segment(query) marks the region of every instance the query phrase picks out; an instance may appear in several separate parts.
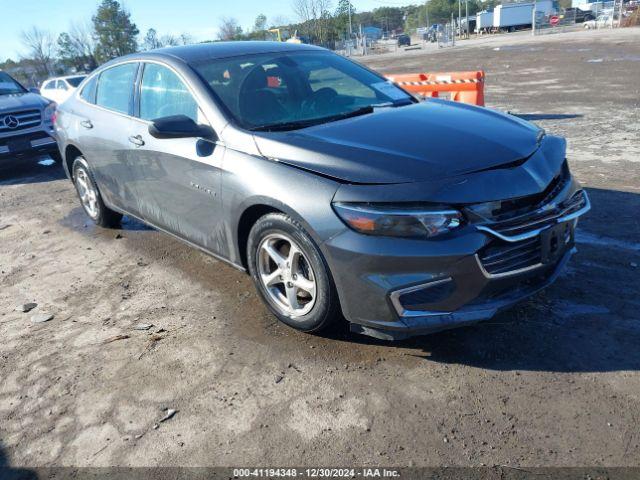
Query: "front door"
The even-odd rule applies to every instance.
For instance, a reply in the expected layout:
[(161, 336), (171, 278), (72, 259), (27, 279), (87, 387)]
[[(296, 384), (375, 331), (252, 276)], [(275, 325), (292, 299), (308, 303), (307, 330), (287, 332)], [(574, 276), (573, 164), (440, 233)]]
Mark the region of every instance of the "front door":
[(152, 120), (173, 115), (187, 115), (199, 124), (209, 124), (194, 97), (180, 77), (166, 66), (148, 62), (144, 67), (139, 93), (139, 118), (131, 134), (138, 142), (132, 160), (132, 166), (143, 219), (154, 225), (189, 241), (212, 252), (221, 252), (224, 245), (220, 222), (220, 183), (224, 146), (211, 141), (198, 138), (156, 139), (147, 132)]

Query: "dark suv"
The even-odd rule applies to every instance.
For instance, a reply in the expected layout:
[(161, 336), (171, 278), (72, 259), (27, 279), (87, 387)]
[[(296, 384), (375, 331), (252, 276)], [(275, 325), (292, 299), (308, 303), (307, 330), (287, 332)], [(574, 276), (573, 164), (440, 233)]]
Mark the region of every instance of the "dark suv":
[(397, 38), (397, 45), (400, 46), (410, 46), (411, 44), (411, 39), (409, 35), (405, 34), (399, 34)]
[(0, 168), (10, 162), (20, 162), (32, 157), (44, 154), (50, 154), (55, 158), (59, 157), (53, 127), (53, 117), (55, 113), (56, 104), (27, 89), (5, 72), (0, 71)]

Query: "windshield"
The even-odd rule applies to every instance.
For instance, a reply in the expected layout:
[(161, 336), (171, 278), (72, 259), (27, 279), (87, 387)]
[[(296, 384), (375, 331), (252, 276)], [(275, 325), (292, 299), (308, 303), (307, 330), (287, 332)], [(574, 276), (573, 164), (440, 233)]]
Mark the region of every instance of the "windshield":
[(75, 77), (70, 77), (66, 78), (66, 80), (71, 86), (75, 88), (78, 87), (78, 86), (86, 76), (77, 76)]
[(206, 60), (193, 66), (208, 83), (220, 101), (241, 127), (253, 130), (295, 129), (361, 114), (371, 113), (374, 106), (398, 106), (415, 102), (412, 97), (383, 78), (351, 61), (330, 52), (304, 52), (291, 53), (272, 53)]
[(23, 87), (10, 76), (7, 73), (0, 71), (0, 95), (14, 94), (19, 93), (25, 93), (26, 91)]

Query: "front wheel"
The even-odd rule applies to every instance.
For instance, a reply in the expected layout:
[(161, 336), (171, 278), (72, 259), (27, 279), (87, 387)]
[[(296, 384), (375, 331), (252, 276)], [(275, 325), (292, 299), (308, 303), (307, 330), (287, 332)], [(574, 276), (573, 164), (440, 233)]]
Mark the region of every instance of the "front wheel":
[(317, 332), (326, 328), (339, 317), (339, 303), (337, 293), (329, 270), (321, 253), (311, 238), (299, 224), (286, 215), (278, 213), (266, 215), (259, 219), (250, 231), (248, 245), (248, 261), (250, 273), (263, 300), (275, 316), (284, 323), (296, 329), (307, 332)]
[(79, 198), (84, 209), (87, 214), (97, 225), (108, 228), (117, 226), (122, 218), (121, 214), (110, 209), (105, 205), (90, 169), (89, 165), (83, 157), (80, 156), (75, 159), (72, 167), (73, 181)]

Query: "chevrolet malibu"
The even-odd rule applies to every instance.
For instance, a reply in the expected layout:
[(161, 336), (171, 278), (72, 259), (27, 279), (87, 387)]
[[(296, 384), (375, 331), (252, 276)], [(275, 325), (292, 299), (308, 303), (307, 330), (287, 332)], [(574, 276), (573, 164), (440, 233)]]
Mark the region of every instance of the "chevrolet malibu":
[(67, 176), (73, 181), (86, 214), (100, 226), (115, 227), (125, 213), (249, 273), (266, 305), (280, 321), (305, 332), (317, 332), (344, 317), (353, 331), (385, 339), (399, 339), (481, 321), (552, 283), (574, 251), (574, 232), (578, 218), (590, 208), (588, 197), (572, 177), (567, 163), (565, 141), (513, 116), (478, 107), (434, 99), (422, 103), (375, 72), (351, 61), (314, 46), (263, 42), (237, 42), (175, 47), (118, 58), (101, 67), (83, 82), (76, 93), (58, 109), (56, 130)]

